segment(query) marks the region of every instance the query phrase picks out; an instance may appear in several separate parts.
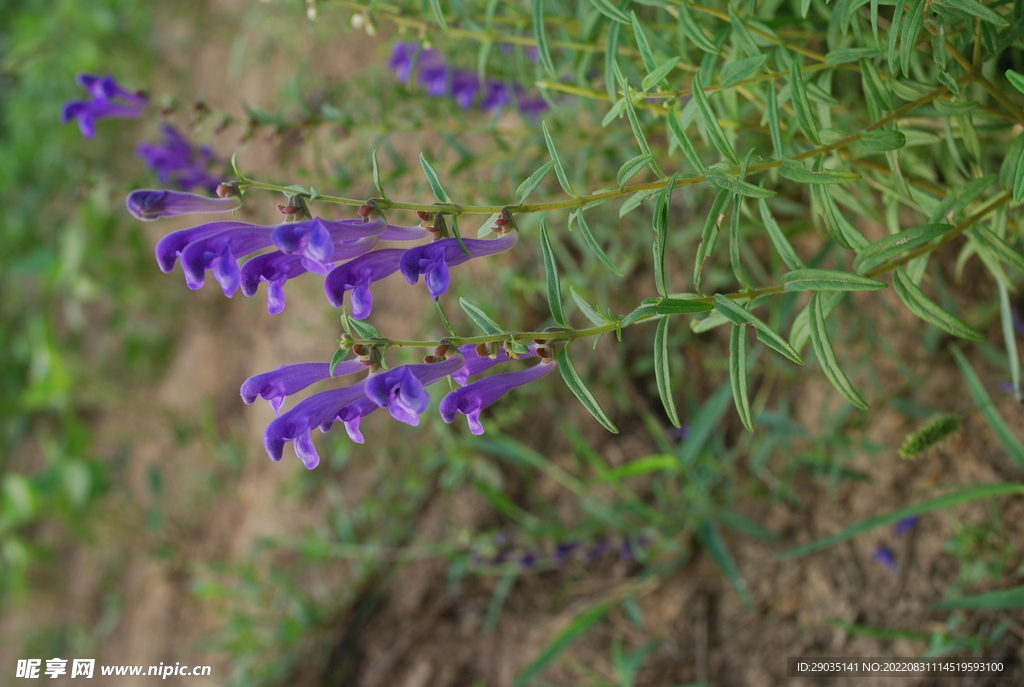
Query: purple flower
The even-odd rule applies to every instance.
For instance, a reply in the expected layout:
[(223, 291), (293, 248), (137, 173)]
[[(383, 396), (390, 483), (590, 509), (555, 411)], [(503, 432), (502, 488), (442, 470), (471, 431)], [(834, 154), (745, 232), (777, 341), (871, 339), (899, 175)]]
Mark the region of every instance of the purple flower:
[(87, 74), (80, 74), (76, 77), (77, 83), (88, 92), (92, 99), (87, 101), (71, 101), (64, 106), (61, 118), (63, 123), (69, 123), (72, 119), (77, 120), (83, 136), (90, 138), (95, 136), (95, 120), (110, 117), (126, 117), (133, 118), (141, 116), (144, 112), (148, 99), (145, 95), (128, 91), (121, 87), (112, 76), (100, 77)]
[[(331, 378), (330, 363), (301, 363), (281, 366), (276, 370), (256, 375), (243, 382), (240, 392), (244, 403), (252, 404), (258, 396), (270, 402), (271, 406), (278, 415), (286, 397), (298, 392), (317, 382)], [(341, 376), (365, 370), (365, 365), (357, 359), (340, 362), (335, 371), (334, 376)]]
[(450, 89), (451, 95), (461, 109), (466, 110), (471, 109), (481, 88), (479, 77), (475, 73), (462, 70), (454, 70), (451, 75), (451, 80)]
[(197, 290), (204, 286), (206, 270), (212, 270), (215, 278), (220, 284), (226, 297), (231, 297), (240, 287), (240, 272), (237, 259), (269, 247), (273, 245), (270, 227), (255, 225), (243, 225), (189, 242), (180, 254), (187, 285), (190, 289)]
[(186, 193), (164, 190), (136, 190), (129, 194), (126, 201), (127, 210), (136, 218), (143, 221), (152, 221), (162, 218), (191, 214), (232, 211), (241, 206), (241, 198), (212, 198)]
[(879, 543), (872, 555), (872, 559), (880, 563), (893, 572), (897, 572), (898, 566), (895, 553), (889, 546), (884, 543)]
[(552, 565), (555, 567), (560, 567), (564, 565), (575, 550), (579, 548), (580, 544), (574, 541), (557, 542), (552, 555)]
[(369, 316), (372, 310), (373, 299), (370, 287), (371, 283), (385, 278), (398, 271), (400, 259), (407, 251), (403, 249), (381, 249), (361, 256), (336, 268), (328, 274), (324, 284), (327, 297), (333, 307), (342, 307), (346, 291), (352, 291), (352, 308), (354, 318), (361, 320)]
[(457, 413), (466, 414), (472, 434), (479, 435), (485, 432), (480, 420), (481, 411), (488, 407), (509, 391), (541, 378), (555, 369), (555, 365), (549, 362), (543, 362), (525, 370), (498, 374), (470, 384), (445, 396), (440, 405), (440, 412), (445, 423), (452, 423)]
[(380, 407), (372, 400), (368, 398), (363, 398), (342, 408), (337, 415), (335, 419), (341, 421), (345, 426), (347, 432), (351, 440), (356, 443), (364, 444), (364, 438), (360, 429), (360, 425), (362, 418), (372, 413)]
[(407, 281), (414, 285), (422, 274), (432, 296), (436, 299), (446, 291), (450, 284), (449, 267), (461, 264), (472, 258), (495, 254), (506, 251), (518, 242), (518, 231), (512, 231), (496, 239), (491, 240), (471, 239), (461, 240), (470, 254), (463, 252), (456, 238), (444, 239), (408, 250), (401, 258), (400, 268)]
[[(504, 349), (500, 349), (495, 358), (477, 355), (475, 344), (468, 344), (458, 348), (466, 359), (466, 364), (452, 376), (455, 381), (462, 386), (466, 385), (470, 377), (480, 374), (495, 366), (512, 360)], [(528, 359), (536, 356), (536, 345), (531, 345), (528, 353), (521, 355), (518, 359)]]
[(387, 408), (394, 419), (413, 426), (419, 425), (419, 415), (425, 411), (429, 404), (429, 396), (424, 387), (429, 385), (453, 373), (463, 366), (465, 359), (460, 353), (442, 362), (407, 365), (376, 373), (366, 380), (366, 396), (380, 407)]
[(443, 58), (435, 51), (421, 48), (418, 43), (410, 42), (400, 42), (395, 45), (388, 65), (391, 70), (395, 72), (398, 79), (404, 83), (409, 81), (412, 70), (417, 66), (429, 67), (439, 65), (443, 66)]
[(920, 520), (920, 516), (911, 516), (900, 520), (894, 525), (893, 532), (895, 537), (902, 538), (911, 532), (918, 524)]
[(365, 222), (361, 220), (349, 220), (331, 221), (315, 218), (302, 222), (285, 223), (276, 227), (273, 233), (273, 243), (285, 253), (293, 253), (302, 255), (302, 264), (307, 270), (326, 275), (334, 266), (331, 262), (334, 258), (335, 244), (355, 241), (371, 236), (379, 236), (388, 226), (383, 217), (379, 217)]
[(281, 460), (285, 443), (293, 440), (296, 453), (308, 469), (314, 469), (319, 463), (319, 457), (312, 442), (311, 431), (336, 417), (341, 409), (363, 397), (366, 380), (362, 380), (355, 385), (317, 393), (300, 402), (293, 408), (271, 422), (264, 433), (264, 445), (272, 460), (277, 461)]
[(160, 144), (144, 143), (137, 148), (137, 155), (145, 160), (150, 169), (156, 172), (162, 183), (175, 185), (186, 191), (192, 188), (203, 187), (213, 192), (221, 181), (220, 177), (209, 174), (209, 167), (218, 160), (210, 147), (195, 148), (175, 127), (165, 124), (161, 128), (163, 140)]
[[(268, 282), (268, 314), (278, 314), (284, 310), (286, 303), (283, 287), (285, 282), (307, 272), (303, 256), (296, 254), (288, 254), (278, 250), (251, 258), (241, 269), (240, 273), (242, 293), (248, 297), (255, 295), (261, 282)], [(371, 250), (378, 241), (378, 237), (370, 236), (356, 241), (334, 244), (333, 260), (344, 260), (363, 255)]]

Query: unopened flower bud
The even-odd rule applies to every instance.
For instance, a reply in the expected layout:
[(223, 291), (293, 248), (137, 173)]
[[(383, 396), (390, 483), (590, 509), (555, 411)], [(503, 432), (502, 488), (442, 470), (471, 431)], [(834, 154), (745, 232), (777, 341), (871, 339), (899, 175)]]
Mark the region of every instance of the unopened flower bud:
[(216, 195), (221, 198), (225, 198), (236, 197), (241, 195), (236, 183), (232, 182), (230, 183), (222, 183), (217, 186), (216, 191)]
[(446, 359), (448, 354), (451, 350), (451, 346), (446, 343), (442, 343), (435, 348), (434, 355), (439, 358)]
[(368, 351), (367, 347), (363, 344), (354, 344), (352, 347), (352, 351), (358, 356), (362, 357), (367, 355)]
[(289, 215), (293, 215), (297, 214), (301, 211), (300, 207), (293, 205), (278, 205), (277, 207), (282, 214)]

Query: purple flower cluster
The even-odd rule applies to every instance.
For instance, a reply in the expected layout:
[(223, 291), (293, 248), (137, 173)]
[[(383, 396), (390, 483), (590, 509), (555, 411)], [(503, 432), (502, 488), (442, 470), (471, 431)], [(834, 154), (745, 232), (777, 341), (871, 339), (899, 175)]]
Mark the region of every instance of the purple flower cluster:
[[(362, 418), (380, 408), (387, 408), (392, 418), (415, 427), (431, 402), (426, 388), (448, 376), (467, 383), (469, 378), (509, 359), (481, 358), (472, 345), (466, 345), (447, 358), (428, 363), (405, 365), (372, 373), (364, 379), (349, 386), (313, 394), (279, 416), (268, 425), (264, 435), (265, 448), (273, 461), (281, 460), (285, 443), (294, 442), (295, 452), (309, 470), (315, 468), (320, 461), (310, 435), (315, 427), (326, 433), (336, 421), (342, 422), (353, 442), (364, 443), (360, 425)], [(474, 435), (484, 432), (479, 420), (480, 412), (503, 395), (532, 380), (548, 374), (556, 366), (545, 361), (524, 371), (499, 374), (476, 381), (448, 394), (441, 402), (442, 417), (450, 423), (458, 412), (468, 414)], [(279, 413), (285, 398), (331, 376), (329, 363), (300, 363), (251, 377), (241, 387), (242, 400), (249, 405), (258, 397), (270, 402), (275, 411)], [(347, 375), (367, 369), (366, 362), (357, 358), (339, 363), (334, 376)]]
[[(228, 298), (240, 289), (248, 297), (255, 295), (261, 282), (268, 282), (268, 311), (275, 315), (285, 310), (284, 282), (310, 271), (326, 276), (325, 291), (332, 306), (342, 307), (345, 294), (351, 290), (354, 317), (364, 320), (372, 310), (371, 284), (399, 270), (411, 285), (422, 275), (434, 299), (444, 293), (450, 285), (450, 268), (476, 257), (497, 254), (514, 246), (519, 236), (515, 230), (492, 240), (463, 239), (464, 252), (456, 239), (442, 239), (409, 249), (373, 250), (379, 241), (404, 241), (422, 239), (432, 235), (426, 228), (390, 226), (379, 212), (356, 220), (327, 220), (318, 218), (269, 226), (232, 221), (217, 221), (170, 233), (159, 242), (155, 252), (161, 270), (171, 272), (180, 257), (187, 284), (192, 290), (204, 287), (206, 272), (211, 271)], [(128, 195), (127, 208), (137, 219), (148, 220), (194, 213), (230, 211), (240, 207), (237, 198), (216, 199), (172, 191), (138, 190)], [(253, 258), (240, 267), (238, 259), (271, 248), (278, 249)]]
[(517, 564), (522, 571), (532, 571), (543, 568), (558, 569), (575, 560), (590, 564), (613, 552), (617, 553), (621, 561), (632, 562), (650, 546), (651, 541), (647, 536), (631, 537), (626, 536), (616, 537), (603, 536), (589, 542), (573, 539), (558, 541), (549, 546), (540, 545), (518, 546), (506, 533), (502, 532), (497, 534), (486, 548), (491, 549), (487, 553), (479, 552), (471, 553), (471, 562), (476, 567), (489, 568), (501, 565)]
[[(885, 542), (879, 542), (876, 546), (876, 548), (872, 555), (872, 559), (881, 564), (892, 572), (896, 572), (899, 568), (895, 551)], [(900, 520), (893, 527), (893, 535), (897, 538), (903, 538), (912, 532), (917, 526), (920, 520), (920, 516), (911, 516)]]
[(219, 162), (211, 148), (205, 146), (198, 149), (174, 127), (164, 124), (161, 128), (163, 139), (160, 144), (144, 143), (137, 148), (137, 155), (145, 161), (151, 170), (156, 172), (161, 183), (177, 187), (184, 192), (198, 187), (213, 192), (221, 182), (221, 178), (210, 173), (210, 167)]
[(120, 86), (112, 76), (101, 77), (88, 74), (80, 74), (76, 77), (77, 83), (89, 93), (91, 100), (71, 101), (64, 106), (61, 119), (64, 124), (76, 119), (81, 132), (87, 139), (95, 136), (95, 120), (113, 117), (135, 118), (142, 115), (149, 99), (142, 93), (128, 91)]
[(528, 97), (524, 89), (518, 84), (509, 85), (491, 80), (481, 80), (475, 72), (449, 67), (439, 52), (421, 47), (417, 42), (399, 42), (395, 46), (388, 65), (400, 81), (407, 83), (415, 71), (419, 84), (432, 96), (453, 98), (461, 109), (468, 110), (479, 102), (479, 107), (486, 112), (493, 112), (512, 104), (523, 114), (532, 117), (547, 109), (547, 102), (541, 97)]

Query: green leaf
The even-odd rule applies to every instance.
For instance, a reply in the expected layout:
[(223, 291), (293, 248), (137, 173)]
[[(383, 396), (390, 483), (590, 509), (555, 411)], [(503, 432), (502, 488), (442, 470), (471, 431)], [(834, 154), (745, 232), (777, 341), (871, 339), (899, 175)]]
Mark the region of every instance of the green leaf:
[(233, 153), (230, 162), (233, 172), (239, 181), (249, 181), (240, 171), (237, 162), (237, 153)]
[(724, 539), (715, 524), (709, 521), (705, 521), (697, 526), (696, 533), (699, 539), (713, 559), (718, 564), (746, 607), (751, 610), (754, 604), (745, 582), (741, 576), (734, 559)]
[(421, 152), (419, 159), (433, 193), (437, 199), (443, 203), (451, 203), (450, 197), (441, 185), (437, 172)]
[(507, 331), (486, 315), (482, 309), (464, 298), (460, 297), (459, 301), (462, 308), (477, 325), (488, 335), (504, 334)]
[(742, 196), (761, 199), (775, 196), (776, 192), (741, 180), (727, 171), (715, 168), (708, 168), (706, 172), (704, 182), (710, 186), (728, 191)]
[(999, 27), (1005, 27), (1010, 26), (1009, 22), (1001, 15), (977, 0), (931, 0), (935, 4), (945, 6), (970, 15)]
[[(575, 198), (577, 195), (574, 191), (569, 181), (551, 136), (545, 122), (542, 119), (542, 129), (546, 145), (554, 165), (555, 171), (560, 185), (567, 194)], [(542, 1), (538, 0), (538, 3)]]
[(721, 419), (728, 408), (732, 399), (731, 385), (723, 385), (709, 398), (701, 404), (697, 413), (690, 421), (690, 433), (683, 441), (679, 447), (679, 463), (684, 467), (691, 466), (716, 430), (721, 427)]
[(552, 60), (547, 40), (546, 29), (544, 17), (544, 5), (547, 0), (531, 0), (533, 25), (535, 39), (537, 44), (538, 60), (548, 74), (550, 78), (557, 79), (558, 75)]
[(555, 166), (554, 160), (550, 160), (543, 165), (530, 175), (517, 189), (516, 194), (518, 203), (522, 204), (527, 197), (537, 188), (546, 176), (550, 169)]
[(897, 294), (907, 307), (920, 318), (958, 337), (978, 341), (984, 340), (984, 335), (976, 329), (943, 309), (937, 304), (928, 298), (923, 292), (905, 273), (903, 268), (898, 268), (894, 274), (893, 285)]
[(334, 377), (335, 370), (341, 362), (343, 362), (350, 352), (348, 348), (339, 348), (333, 355), (330, 362), (329, 373), (331, 377)]
[(669, 131), (679, 144), (685, 156), (698, 174), (704, 174), (707, 169), (701, 160), (697, 152), (689, 138), (686, 134), (682, 124), (681, 118), (674, 103), (668, 108), (667, 119), (669, 127)]
[(586, 244), (598, 259), (618, 276), (623, 276), (622, 272), (605, 252), (598, 243), (584, 217), (582, 209), (573, 215), (576, 219)]
[[(730, 215), (730, 225), (729, 244), (730, 264), (738, 283), (745, 289), (751, 288), (743, 268), (741, 257), (740, 219), (742, 211), (743, 196), (734, 195)], [(748, 152), (747, 159), (753, 151)]]
[(895, 76), (898, 72), (897, 53), (897, 49), (900, 43), (900, 32), (901, 26), (904, 20), (906, 7), (909, 0), (895, 0), (895, 4), (892, 17), (892, 22), (889, 31), (889, 39), (887, 57), (890, 69)]
[(1012, 188), (1014, 204), (1024, 199), (1024, 147), (1022, 147), (1017, 157), (1016, 165), (1013, 177)]
[(596, 326), (600, 326), (609, 323), (608, 319), (602, 315), (592, 306), (580, 296), (572, 286), (569, 286), (570, 293), (577, 306), (587, 319)]
[(739, 161), (733, 148), (726, 137), (704, 91), (698, 74), (693, 77), (691, 87), (694, 100), (697, 104), (698, 110), (701, 121), (710, 138), (712, 143), (727, 160), (738, 167)]
[(559, 633), (514, 681), (512, 687), (526, 687), (534, 682), (547, 668), (555, 659), (578, 639), (606, 616), (613, 606), (612, 602), (604, 602), (594, 606), (578, 616), (570, 623), (568, 627)]
[(652, 299), (654, 303), (646, 302), (624, 317), (621, 322), (623, 327), (628, 326), (641, 319), (661, 315), (691, 314), (711, 311), (714, 307), (709, 303), (698, 300), (694, 300), (671, 298), (662, 298), (660, 299)]
[(630, 16), (635, 39), (637, 43), (645, 69), (649, 72), (655, 68), (657, 63), (651, 50), (649, 42), (639, 21), (635, 13), (631, 11)]
[(781, 120), (778, 102), (778, 95), (775, 86), (773, 82), (768, 82), (766, 89), (766, 116), (769, 126), (771, 138), (776, 159), (781, 160), (785, 159), (781, 133)]
[(789, 82), (791, 89), (791, 102), (793, 106), (797, 124), (806, 137), (813, 143), (817, 145), (821, 143), (811, 106), (807, 96), (800, 64), (798, 58), (794, 53), (789, 61), (790, 69)]
[(667, 188), (659, 195), (653, 215), (653, 226), (655, 237), (653, 244), (654, 270), (654, 278), (657, 290), (662, 296), (666, 296), (668, 292), (668, 282), (665, 270), (665, 252), (667, 240), (669, 215), (672, 195), (677, 177), (673, 175), (670, 179)]
[(731, 3), (727, 5), (732, 34), (733, 45), (749, 56), (758, 55), (760, 51), (750, 31), (737, 15)]
[(785, 291), (871, 291), (883, 289), (888, 286), (885, 282), (856, 274), (833, 270), (810, 268), (806, 268), (788, 272), (782, 277)]
[(862, 176), (856, 173), (837, 170), (825, 170), (817, 172), (808, 170), (802, 162), (785, 158), (779, 170), (782, 176), (799, 183), (810, 184), (838, 184), (849, 183), (859, 180)]
[(441, 6), (440, 0), (429, 0), (429, 5), (432, 13), (439, 25), (446, 34), (450, 32)]
[(815, 353), (829, 381), (850, 403), (859, 408), (865, 409), (869, 407), (853, 386), (839, 365), (827, 331), (820, 295), (814, 294), (808, 306), (810, 310), (810, 336)]
[(675, 56), (666, 60), (651, 70), (647, 76), (642, 80), (641, 85), (642, 89), (646, 92), (656, 85), (661, 84), (670, 87), (665, 78), (675, 67), (679, 62), (681, 58), (679, 56)]
[(617, 118), (620, 118), (624, 112), (626, 104), (626, 99), (618, 99), (612, 106), (602, 119), (602, 128), (606, 127)]
[(753, 431), (753, 422), (748, 392), (747, 375), (747, 341), (744, 327), (735, 323), (731, 331), (730, 354), (729, 362), (730, 366), (730, 379), (733, 397), (736, 408), (744, 427), (749, 431)]
[(902, 132), (895, 130), (875, 130), (862, 133), (859, 142), (864, 151), (869, 153), (882, 152), (901, 149), (906, 146), (906, 137)]
[(1024, 585), (1012, 588), (963, 597), (940, 602), (930, 605), (934, 608), (944, 610), (965, 609), (999, 610), (1024, 608)]
[(718, 47), (704, 34), (703, 30), (694, 20), (689, 11), (688, 4), (684, 1), (674, 6), (678, 9), (679, 17), (680, 27), (684, 35), (689, 38), (702, 52), (718, 54)]
[(1014, 396), (1020, 404), (1024, 396), (1021, 392), (1021, 378), (1020, 365), (1014, 326), (1014, 315), (1009, 300), (1008, 287), (1001, 280), (997, 280), (997, 286), (1000, 297), (1000, 305), (1001, 323), (1010, 371), (1010, 381), (1014, 391)]
[(445, 313), (439, 299), (434, 298), (433, 302), (443, 326), (450, 336), (454, 337), (458, 337), (458, 335)]
[(916, 47), (917, 40), (924, 23), (924, 8), (925, 0), (911, 0), (912, 4), (910, 6), (903, 24), (900, 39), (900, 54), (902, 67), (904, 74), (910, 74), (910, 62), (911, 56)]
[(547, 297), (552, 315), (556, 322), (563, 326), (567, 326), (567, 320), (564, 314), (561, 301), (559, 274), (547, 229), (546, 218), (541, 218), (540, 232), (542, 255), (546, 276)]
[(792, 270), (804, 269), (805, 265), (797, 255), (772, 215), (766, 202), (762, 198), (759, 202), (760, 214), (770, 238), (781, 259)]
[(990, 251), (1003, 263), (1019, 271), (1024, 272), (1024, 257), (996, 234), (986, 227), (980, 224), (974, 226), (971, 230), (971, 236), (986, 249)]
[(979, 104), (977, 101), (953, 101), (942, 98), (936, 98), (932, 103), (935, 108), (941, 114), (949, 116), (961, 116), (966, 115), (978, 108)]
[(730, 191), (722, 189), (717, 195), (706, 219), (701, 238), (696, 253), (694, 272), (694, 283), (696, 291), (700, 291), (701, 275), (704, 262), (714, 251), (718, 237), (721, 223), (724, 219), (726, 207), (732, 196)]
[(637, 476), (662, 471), (677, 472), (679, 468), (679, 463), (676, 457), (668, 454), (658, 454), (631, 461), (620, 467), (606, 471), (598, 481), (603, 483), (610, 482), (621, 482), (624, 478)]
[[(811, 311), (809, 307), (804, 309), (796, 316), (790, 331), (789, 341), (795, 350), (802, 352), (810, 337), (810, 315)], [(844, 292), (830, 292), (819, 297), (822, 302), (823, 317), (827, 318), (843, 297)]]
[(966, 358), (958, 347), (951, 345), (950, 349), (967, 383), (970, 394), (990, 427), (996, 435), (1010, 457), (1020, 468), (1024, 470), (1024, 447), (999, 413), (996, 407), (981, 381)]
[(609, 25), (605, 39), (605, 75), (606, 91), (612, 103), (616, 103), (618, 98), (615, 75), (617, 69), (616, 57), (618, 53), (618, 44), (622, 29), (622, 23), (614, 22)]
[(627, 182), (634, 176), (644, 167), (653, 160), (653, 155), (649, 153), (643, 153), (626, 161), (619, 169), (616, 175), (616, 180), (619, 186), (620, 192)]
[(928, 243), (954, 229), (952, 224), (929, 224), (908, 229), (893, 235), (888, 236), (873, 243), (859, 252), (853, 263), (854, 270), (860, 274), (864, 274), (872, 271), (895, 259), (904, 253), (908, 252)]
[(1024, 75), (1021, 74), (1013, 70), (1007, 70), (1005, 74), (1010, 83), (1020, 92), (1024, 94)]
[(385, 199), (387, 198), (381, 182), (377, 157), (377, 150), (374, 148), (371, 154), (372, 164), (372, 175), (374, 184), (380, 198)]
[(989, 174), (970, 181), (964, 185), (955, 187), (935, 208), (930, 214), (929, 221), (936, 222), (947, 217), (951, 213), (957, 213), (978, 198), (999, 177), (995, 174)]
[(803, 364), (803, 360), (799, 353), (795, 350), (776, 332), (764, 322), (731, 300), (720, 294), (714, 295), (715, 303), (715, 309), (732, 322), (739, 325), (748, 324), (755, 328), (758, 339), (794, 362), (798, 364)]
[(364, 321), (352, 319), (351, 318), (350, 323), (355, 332), (358, 334), (359, 338), (367, 340), (374, 339), (383, 339), (385, 338), (381, 332), (374, 326)]
[(879, 49), (870, 47), (863, 47), (861, 48), (847, 48), (832, 50), (825, 57), (825, 64), (830, 67), (834, 67), (843, 64), (858, 61), (862, 59), (873, 59), (884, 55)]
[(659, 321), (654, 338), (654, 358), (656, 381), (659, 395), (670, 422), (677, 428), (682, 427), (672, 394), (672, 388), (670, 374), (668, 346), (669, 336), (669, 318), (665, 317)]
[(820, 551), (876, 528), (895, 523), (902, 519), (935, 511), (944, 511), (956, 505), (976, 500), (989, 501), (1000, 496), (1024, 494), (1024, 484), (1016, 484), (998, 483), (971, 487), (860, 522), (838, 533), (780, 554), (778, 559), (791, 559)]
[(568, 387), (586, 409), (610, 432), (617, 434), (618, 430), (589, 390), (585, 385), (572, 365), (569, 357), (568, 346), (564, 346), (557, 356), (557, 362), (561, 374)]
[(812, 205), (816, 212), (822, 215), (826, 225), (826, 229), (830, 236), (846, 249), (860, 250), (868, 246), (869, 242), (853, 225), (846, 215), (838, 209), (829, 190), (829, 186), (817, 184), (810, 185)]
[(609, 0), (590, 0), (597, 10), (612, 20), (625, 24), (630, 24), (630, 18), (617, 6)]
[(727, 64), (722, 67), (720, 71), (721, 84), (723, 88), (727, 88), (758, 72), (762, 67), (767, 59), (767, 55), (762, 54), (735, 61)]

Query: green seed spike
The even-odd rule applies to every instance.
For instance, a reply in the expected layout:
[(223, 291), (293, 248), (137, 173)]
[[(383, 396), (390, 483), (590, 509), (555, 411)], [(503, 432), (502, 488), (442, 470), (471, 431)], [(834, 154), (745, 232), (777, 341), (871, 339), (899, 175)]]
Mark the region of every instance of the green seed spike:
[(900, 456), (905, 459), (913, 459), (932, 447), (947, 439), (959, 430), (961, 426), (961, 421), (956, 415), (944, 414), (933, 418), (923, 427), (908, 436), (899, 450)]

